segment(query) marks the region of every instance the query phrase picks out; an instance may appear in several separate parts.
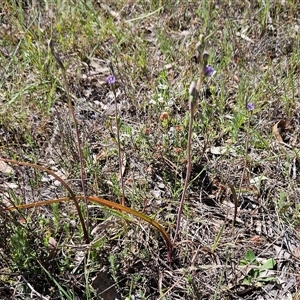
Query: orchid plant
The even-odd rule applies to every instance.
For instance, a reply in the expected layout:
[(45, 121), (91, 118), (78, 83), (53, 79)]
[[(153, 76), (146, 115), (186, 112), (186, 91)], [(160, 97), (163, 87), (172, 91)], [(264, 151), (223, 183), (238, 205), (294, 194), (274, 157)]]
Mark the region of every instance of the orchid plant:
[(200, 97), (200, 92), (202, 87), (203, 81), (205, 77), (211, 77), (215, 72), (212, 66), (208, 65), (209, 54), (205, 50), (205, 39), (202, 35), (196, 47), (196, 57), (200, 57), (199, 76), (196, 84), (194, 81), (190, 84), (189, 93), (190, 97), (189, 102), (189, 110), (190, 114), (189, 123), (188, 135), (187, 150), (187, 170), (183, 190), (177, 215), (177, 220), (175, 234), (173, 239), (173, 243), (175, 243), (178, 235), (180, 225), (182, 212), (185, 198), (188, 187), (192, 166), (191, 150), (192, 140), (193, 127), (193, 123), (195, 112), (197, 108), (197, 102)]

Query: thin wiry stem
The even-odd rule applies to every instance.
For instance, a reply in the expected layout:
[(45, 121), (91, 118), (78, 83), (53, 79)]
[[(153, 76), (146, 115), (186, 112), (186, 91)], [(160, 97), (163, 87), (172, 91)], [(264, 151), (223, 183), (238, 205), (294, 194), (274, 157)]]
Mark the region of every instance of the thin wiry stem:
[(114, 89), (115, 105), (115, 111), (116, 129), (117, 140), (118, 150), (119, 170), (119, 175), (121, 184), (122, 196), (121, 202), (124, 207), (125, 205), (125, 198), (124, 185), (124, 181), (122, 169), (123, 166), (122, 161), (122, 157), (120, 139), (120, 135), (119, 120), (117, 103), (115, 90)]
[(68, 102), (69, 110), (73, 119), (77, 142), (78, 149), (78, 153), (80, 164), (80, 175), (82, 188), (86, 206), (86, 226), (84, 226), (85, 238), (87, 243), (89, 243), (88, 229), (89, 227), (89, 216), (88, 205), (86, 189), (85, 184), (85, 175), (83, 157), (81, 145), (80, 135), (78, 126), (78, 122), (76, 118), (74, 108), (72, 104), (70, 93), (69, 85), (67, 80), (66, 71), (64, 66), (58, 54), (55, 52), (53, 39), (52, 41), (51, 39), (49, 44), (51, 51), (51, 52), (59, 66), (62, 71), (62, 73), (66, 90)]
[(175, 234), (173, 239), (173, 243), (177, 242), (176, 241), (180, 225), (182, 212), (186, 193), (187, 191), (190, 178), (192, 165), (191, 150), (192, 140), (193, 122), (194, 116), (197, 106), (197, 101), (199, 97), (200, 92), (203, 80), (204, 72), (204, 68), (206, 65), (208, 57), (208, 54), (204, 53), (204, 36), (200, 36), (200, 41), (197, 45), (197, 53), (200, 61), (199, 77), (196, 86), (193, 82), (191, 85), (189, 93), (190, 93), (190, 108), (189, 106), (190, 114), (189, 127), (188, 131), (187, 154), (187, 165), (185, 181), (180, 203), (179, 209), (178, 210)]
[[(247, 129), (245, 145), (245, 151), (244, 164), (242, 173), (239, 186), (238, 195), (238, 197), (236, 194), (233, 187), (230, 186), (230, 187), (232, 191), (233, 197), (235, 201), (235, 205), (234, 216), (233, 225), (234, 227), (237, 215), (238, 200), (240, 199), (242, 187), (245, 175), (247, 170), (248, 160), (248, 151), (249, 147), (250, 131), (249, 133), (250, 127), (250, 121), (252, 114), (252, 112), (254, 108), (254, 104), (251, 102), (247, 103), (246, 104), (246, 108), (248, 111)], [(249, 184), (249, 175), (248, 173), (246, 178), (247, 178)]]
[[(239, 200), (241, 196), (241, 192), (244, 179), (247, 169), (248, 162), (248, 158), (249, 140), (249, 134), (250, 122), (250, 118), (248, 115), (247, 130), (245, 145), (245, 151), (244, 164), (242, 173), (239, 186), (238, 194), (237, 199)], [(235, 208), (237, 211), (237, 204), (236, 202), (236, 208)], [(234, 222), (236, 218), (236, 213), (235, 215)], [(247, 178), (248, 180), (248, 177)]]
[(190, 109), (190, 114), (189, 127), (188, 134), (187, 153), (187, 168), (184, 186), (181, 198), (180, 205), (178, 210), (176, 228), (173, 243), (176, 241), (180, 225), (184, 201), (187, 190), (190, 177), (192, 164), (191, 159), (191, 150), (192, 130), (194, 114), (194, 113), (193, 109)]
[[(122, 196), (121, 199), (121, 203), (124, 207), (125, 205), (125, 196), (124, 181), (122, 169), (123, 166), (122, 161), (122, 156), (120, 138), (120, 119), (118, 114), (117, 95), (116, 97), (115, 83), (112, 83), (112, 90), (114, 95), (115, 107), (115, 113), (116, 131), (116, 135), (118, 150), (119, 170), (119, 175), (120, 179)], [(112, 72), (114, 77), (115, 77), (115, 74), (114, 69), (111, 63), (110, 62), (109, 66)]]

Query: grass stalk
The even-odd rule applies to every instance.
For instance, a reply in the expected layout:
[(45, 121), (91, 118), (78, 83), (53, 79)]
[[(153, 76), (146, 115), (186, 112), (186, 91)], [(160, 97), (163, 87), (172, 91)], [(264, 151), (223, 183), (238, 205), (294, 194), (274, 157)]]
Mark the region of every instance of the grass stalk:
[(63, 295), (65, 296), (67, 300), (71, 300), (75, 299), (68, 293), (69, 292), (65, 290), (59, 283), (50, 273), (42, 264), (38, 261), (39, 264), (43, 270), (49, 278), (50, 280), (54, 282), (54, 283), (57, 287), (61, 294), (61, 296)]

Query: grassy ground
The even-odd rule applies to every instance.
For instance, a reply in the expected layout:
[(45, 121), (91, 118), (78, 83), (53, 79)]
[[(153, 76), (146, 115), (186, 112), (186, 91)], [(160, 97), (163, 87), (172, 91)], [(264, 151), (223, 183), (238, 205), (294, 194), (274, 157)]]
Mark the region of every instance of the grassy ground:
[[(123, 157), (126, 206), (142, 212), (159, 222), (173, 238), (175, 230), (177, 213), (186, 171), (187, 134), (189, 118), (188, 90), (192, 80), (197, 80), (199, 67), (194, 51), (201, 33), (206, 37), (206, 49), (210, 55), (209, 63), (217, 72), (205, 80), (194, 121), (192, 148), (193, 165), (191, 180), (185, 202), (179, 235), (171, 262), (166, 261), (167, 249), (162, 237), (147, 223), (93, 203), (80, 204), (83, 215), (89, 217), (90, 244), (86, 244), (77, 211), (71, 201), (9, 212), (0, 211), (0, 299), (283, 299), (297, 299), (299, 281), (300, 171), (299, 31), (300, 7), (297, 1), (286, 0), (246, 1), (132, 1), (128, 0), (108, 1), (4, 1), (0, 11), (0, 156), (47, 166), (68, 183), (77, 195), (82, 195), (79, 159), (73, 121), (68, 109), (67, 95), (61, 71), (50, 52), (48, 42), (53, 39), (65, 67), (81, 138), (87, 193), (120, 203), (121, 194), (114, 114), (114, 95), (105, 79), (111, 74), (109, 60), (116, 71), (116, 92), (120, 117), (120, 135)], [(24, 166), (17, 166), (0, 162), (1, 207), (55, 199), (69, 195), (59, 182), (45, 172)], [(234, 190), (238, 198), (238, 215), (234, 226)], [(255, 107), (253, 111), (247, 111), (246, 106), (250, 101)]]

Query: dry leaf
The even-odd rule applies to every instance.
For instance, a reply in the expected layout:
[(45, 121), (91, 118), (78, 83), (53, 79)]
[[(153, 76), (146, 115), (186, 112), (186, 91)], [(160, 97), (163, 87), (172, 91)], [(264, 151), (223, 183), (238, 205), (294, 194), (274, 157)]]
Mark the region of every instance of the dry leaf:
[(227, 153), (228, 152), (228, 148), (223, 146), (220, 146), (216, 147), (212, 146), (210, 149), (210, 151), (212, 154), (219, 155), (223, 155)]
[(254, 40), (250, 38), (242, 32), (238, 32), (235, 34), (248, 42), (253, 43), (254, 43)]
[(7, 188), (11, 189), (15, 189), (19, 187), (19, 185), (13, 182), (3, 182), (5, 183), (1, 184), (1, 186)]
[(238, 76), (237, 75), (233, 75), (232, 79), (237, 83), (239, 83), (239, 81), (240, 81)]
[(300, 246), (299, 246), (295, 248), (293, 252), (293, 255), (297, 258), (299, 259), (300, 257)]
[(280, 133), (279, 129), (280, 130), (284, 131), (286, 127), (287, 124), (285, 120), (280, 120), (280, 121), (276, 123), (273, 127), (272, 132), (274, 136), (279, 142), (283, 142), (283, 140), (280, 134)]
[(159, 119), (161, 121), (170, 119), (169, 118), (169, 114), (167, 112), (163, 112), (160, 116)]
[(105, 230), (112, 228), (116, 228), (118, 224), (118, 221), (116, 220), (106, 219), (106, 220), (100, 223), (95, 227), (93, 229), (91, 232), (91, 235), (95, 237), (97, 237), (101, 235)]
[(14, 172), (13, 168), (10, 167), (6, 162), (2, 161), (0, 161), (0, 172), (1, 172), (5, 174), (13, 174)]
[(50, 236), (48, 244), (49, 246), (50, 252), (48, 256), (48, 259), (53, 259), (56, 253), (57, 249), (57, 244), (56, 240), (52, 237)]

